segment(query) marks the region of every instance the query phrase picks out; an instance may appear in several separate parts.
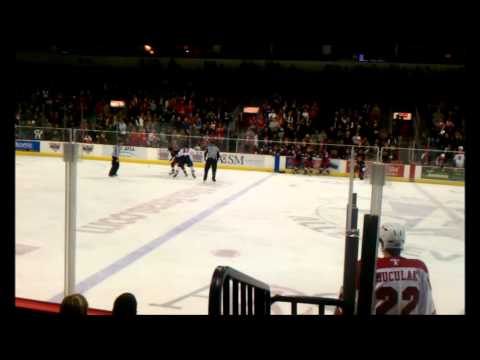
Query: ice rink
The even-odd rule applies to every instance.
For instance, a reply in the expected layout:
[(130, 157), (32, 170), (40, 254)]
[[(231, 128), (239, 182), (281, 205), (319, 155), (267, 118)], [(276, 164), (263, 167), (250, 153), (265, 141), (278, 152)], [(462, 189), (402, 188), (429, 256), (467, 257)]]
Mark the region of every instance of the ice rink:
[[(91, 307), (110, 310), (115, 298), (123, 292), (131, 292), (137, 297), (139, 314), (208, 314), (208, 293), (211, 277), (216, 266), (227, 265), (269, 284), (275, 294), (336, 296), (342, 283), (344, 248), (344, 234), (348, 188), (348, 178), (296, 175), (219, 169), (216, 183), (202, 181), (203, 169), (197, 168), (197, 180), (180, 174), (175, 180), (168, 175), (169, 166), (121, 163), (117, 179), (107, 177), (110, 162), (82, 160), (78, 165), (77, 258), (76, 291), (85, 295)], [(464, 187), (394, 182), (386, 182), (383, 193), (382, 222), (393, 221), (405, 224), (407, 231), (405, 257), (421, 258), (430, 270), (434, 299), (439, 314), (464, 314), (465, 255), (464, 250)], [(65, 168), (62, 158), (16, 156), (16, 296), (60, 302), (63, 295), (64, 254)], [(363, 216), (370, 208), (371, 185), (367, 182), (356, 180), (354, 190), (358, 195), (360, 229), (363, 223)], [(271, 309), (275, 314), (287, 313), (287, 309), (276, 305)], [(314, 309), (307, 306), (298, 309), (300, 313), (315, 313)]]

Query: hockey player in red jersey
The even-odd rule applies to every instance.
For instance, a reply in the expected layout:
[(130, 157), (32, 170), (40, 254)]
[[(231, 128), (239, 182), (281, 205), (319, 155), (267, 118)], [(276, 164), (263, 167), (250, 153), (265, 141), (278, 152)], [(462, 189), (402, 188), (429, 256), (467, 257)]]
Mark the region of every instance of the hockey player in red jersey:
[[(405, 240), (405, 229), (401, 224), (387, 223), (380, 227), (379, 240), (383, 254), (383, 258), (377, 259), (374, 298), (373, 299), (375, 306), (372, 314), (383, 315), (435, 315), (436, 313), (429, 276), (428, 268), (423, 261), (415, 259), (408, 259), (401, 256), (401, 253), (404, 248)], [(335, 314), (341, 314), (341, 309), (337, 308)], [(359, 271), (357, 273), (357, 284), (358, 286)]]
[(293, 172), (295, 175), (298, 171), (303, 165), (303, 154), (302, 150), (298, 147), (293, 151), (293, 163), (294, 169), (293, 167)]
[(312, 175), (313, 173), (313, 164), (314, 156), (313, 151), (308, 151), (310, 152), (305, 152), (303, 155), (304, 170), (304, 174), (307, 175)]
[(320, 167), (320, 174), (330, 174), (330, 170), (329, 170), (332, 164), (331, 163), (329, 155), (327, 151), (325, 151), (322, 157)]

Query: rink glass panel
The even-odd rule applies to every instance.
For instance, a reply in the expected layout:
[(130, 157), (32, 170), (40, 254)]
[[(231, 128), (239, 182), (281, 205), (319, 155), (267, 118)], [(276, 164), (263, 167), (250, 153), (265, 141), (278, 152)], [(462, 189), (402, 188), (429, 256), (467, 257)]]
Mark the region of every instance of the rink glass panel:
[[(29, 143), (34, 144), (31, 151), (21, 151), (29, 155), (16, 155), (15, 160), (15, 296), (47, 301), (57, 294), (63, 292), (64, 286), (65, 196), (65, 164), (63, 160), (63, 141), (68, 141), (71, 137), (69, 129), (49, 128), (15, 127), (17, 149), (25, 149), (25, 145)], [(39, 140), (44, 140), (50, 151), (50, 156), (39, 156)]]

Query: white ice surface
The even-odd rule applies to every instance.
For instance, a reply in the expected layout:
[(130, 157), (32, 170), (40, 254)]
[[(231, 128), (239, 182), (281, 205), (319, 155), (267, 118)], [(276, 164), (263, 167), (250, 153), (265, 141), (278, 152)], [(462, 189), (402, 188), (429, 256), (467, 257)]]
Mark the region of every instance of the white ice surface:
[[(121, 163), (118, 178), (108, 178), (109, 162), (81, 161), (78, 165), (77, 265), (76, 282), (79, 289), (87, 298), (91, 307), (110, 309), (116, 296), (123, 292), (132, 292), (138, 299), (139, 314), (208, 314), (208, 289), (214, 269), (219, 265), (227, 265), (269, 284), (273, 293), (336, 296), (342, 281), (344, 249), (344, 232), (349, 179), (344, 178), (295, 175), (218, 169), (217, 183), (202, 182), (203, 170), (197, 169), (197, 180), (180, 174), (175, 180), (168, 176), (169, 166)], [(436, 307), (439, 314), (459, 314), (464, 312), (464, 187), (388, 182), (384, 188), (382, 221), (404, 222), (408, 230), (404, 256), (422, 259), (429, 268)], [(64, 164), (62, 159), (16, 156), (16, 296), (45, 300), (56, 299), (63, 292), (64, 256)], [(354, 190), (358, 194), (360, 233), (364, 213), (369, 212), (371, 187), (367, 182), (356, 180)], [(89, 223), (110, 221), (122, 212), (123, 226), (114, 226), (109, 233), (85, 232)], [(146, 204), (156, 207), (156, 212), (140, 213), (131, 209)], [(288, 313), (283, 305), (272, 308), (274, 313)], [(313, 313), (314, 309), (305, 306), (299, 312)]]

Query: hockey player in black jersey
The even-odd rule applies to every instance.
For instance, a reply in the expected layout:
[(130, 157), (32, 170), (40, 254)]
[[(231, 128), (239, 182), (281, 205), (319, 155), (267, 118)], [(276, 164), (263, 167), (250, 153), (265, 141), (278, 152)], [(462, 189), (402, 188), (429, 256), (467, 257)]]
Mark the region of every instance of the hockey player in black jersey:
[(169, 147), (168, 150), (170, 154), (170, 158), (171, 164), (170, 162), (171, 167), (171, 171), (170, 171), (169, 175), (173, 175), (175, 172), (175, 165), (177, 164), (178, 158), (177, 160), (177, 155), (179, 151), (178, 149), (174, 149), (173, 147)]
[(365, 175), (366, 169), (366, 164), (364, 158), (364, 156), (359, 156), (357, 160), (356, 171), (357, 169), (358, 176), (360, 180), (363, 180)]

